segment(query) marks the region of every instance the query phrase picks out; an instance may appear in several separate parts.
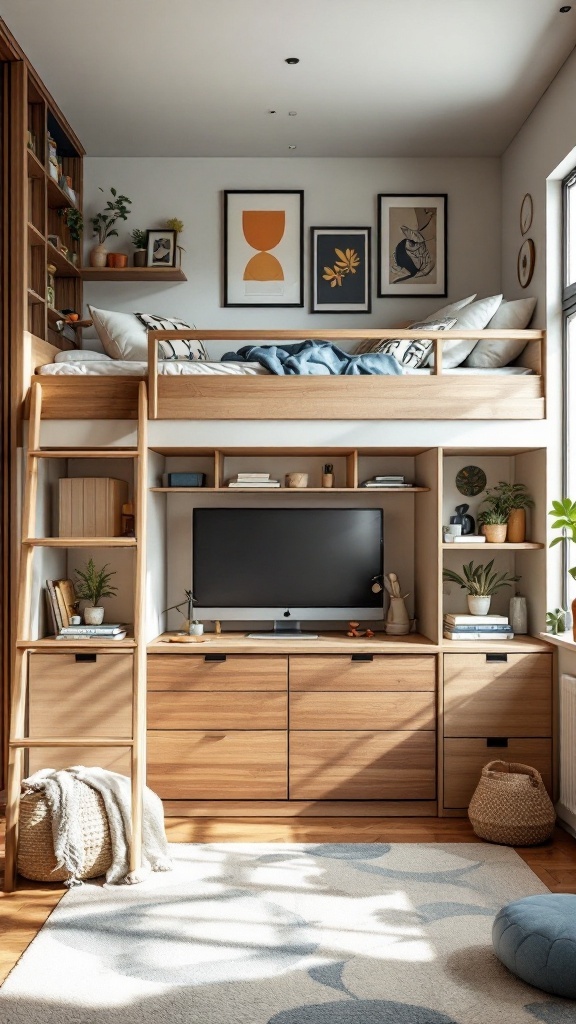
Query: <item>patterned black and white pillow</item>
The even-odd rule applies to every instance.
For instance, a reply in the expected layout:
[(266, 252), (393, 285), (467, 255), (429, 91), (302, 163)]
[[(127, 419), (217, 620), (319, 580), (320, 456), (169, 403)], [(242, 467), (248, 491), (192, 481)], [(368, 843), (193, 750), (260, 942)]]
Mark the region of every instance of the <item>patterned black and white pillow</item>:
[[(382, 353), (391, 355), (405, 368), (415, 369), (424, 366), (433, 348), (433, 341), (429, 339), (410, 339), (399, 338), (395, 339), (378, 339), (374, 341), (368, 341), (361, 343), (356, 353)], [(446, 317), (427, 322), (415, 322), (410, 325), (410, 330), (430, 330), (434, 331), (449, 330), (456, 322), (456, 318)]]
[[(158, 347), (160, 360), (207, 360), (208, 356), (202, 340), (184, 340), (162, 341)], [(172, 331), (181, 329), (186, 331), (194, 327), (176, 318), (168, 318), (145, 313), (134, 313), (147, 331), (158, 330)]]

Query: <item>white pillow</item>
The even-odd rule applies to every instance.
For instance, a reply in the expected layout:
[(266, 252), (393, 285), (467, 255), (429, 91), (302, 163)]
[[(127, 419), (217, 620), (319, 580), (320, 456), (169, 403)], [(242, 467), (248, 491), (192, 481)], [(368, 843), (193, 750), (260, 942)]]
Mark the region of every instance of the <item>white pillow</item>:
[[(356, 350), (357, 354), (369, 352), (387, 354), (393, 356), (403, 367), (418, 368), (424, 366), (427, 359), (433, 348), (433, 341), (429, 339), (379, 339), (361, 342)], [(410, 325), (410, 330), (448, 330), (457, 322), (455, 318), (446, 317), (430, 321), (416, 322)]]
[[(475, 301), (456, 312), (457, 320), (453, 329), (472, 330), (483, 330), (497, 311), (504, 297), (500, 294)], [(448, 369), (456, 367), (463, 363), (478, 342), (475, 340), (451, 339), (442, 346), (443, 352), (443, 368)], [(428, 366), (433, 364), (433, 356), (430, 356), (427, 362)]]
[(66, 362), (64, 363), (81, 362), (106, 361), (111, 358), (103, 352), (81, 349), (59, 351), (54, 357), (54, 362)]
[[(178, 319), (157, 316), (139, 313), (123, 313), (98, 309), (88, 306), (91, 318), (106, 353), (113, 359), (133, 361), (147, 361), (148, 353), (148, 331), (154, 329), (162, 330), (190, 329), (190, 325)], [(159, 359), (184, 359), (189, 360), (208, 359), (202, 341), (179, 341), (165, 342), (159, 345)]]
[(428, 322), (446, 317), (456, 316), (460, 310), (473, 303), (476, 298), (476, 293), (475, 293), (467, 297), (449, 304), (423, 318), (423, 322), (428, 323)]
[[(466, 360), (464, 365), (474, 367), (495, 368), (507, 365), (520, 355), (526, 344), (523, 340), (495, 340), (478, 342)], [(495, 314), (487, 325), (487, 329), (522, 330), (527, 327), (532, 317), (536, 304), (536, 298), (525, 298), (508, 302), (504, 299)]]

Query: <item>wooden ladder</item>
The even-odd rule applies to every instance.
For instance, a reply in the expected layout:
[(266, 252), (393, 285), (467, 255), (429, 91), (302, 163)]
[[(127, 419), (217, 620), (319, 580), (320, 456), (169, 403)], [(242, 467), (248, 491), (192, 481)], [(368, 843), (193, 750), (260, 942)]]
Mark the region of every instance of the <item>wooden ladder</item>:
[[(81, 449), (63, 448), (41, 450), (42, 383), (37, 381), (31, 386), (30, 417), (23, 506), (21, 549), (17, 606), (17, 636), (13, 660), (6, 816), (6, 846), (4, 891), (13, 892), (16, 883), (20, 793), (24, 766), (24, 750), (32, 748), (91, 747), (129, 748), (131, 753), (131, 812), (130, 869), (135, 870), (141, 865), (142, 843), (142, 803), (145, 780), (145, 742), (146, 648), (144, 619), (145, 601), (145, 564), (147, 485), (147, 395), (145, 382), (139, 384), (137, 442), (136, 448)], [(126, 737), (100, 737), (32, 738), (26, 735), (26, 713), (28, 690), (28, 652), (33, 646), (31, 635), (32, 572), (34, 550), (39, 545), (65, 548), (135, 546), (134, 633), (135, 647), (123, 652), (133, 658), (132, 719), (131, 735)], [(88, 458), (111, 459), (126, 458), (134, 460), (134, 481), (136, 538), (37, 538), (36, 531), (39, 461), (46, 458)], [(76, 641), (78, 651), (89, 649), (91, 641)]]

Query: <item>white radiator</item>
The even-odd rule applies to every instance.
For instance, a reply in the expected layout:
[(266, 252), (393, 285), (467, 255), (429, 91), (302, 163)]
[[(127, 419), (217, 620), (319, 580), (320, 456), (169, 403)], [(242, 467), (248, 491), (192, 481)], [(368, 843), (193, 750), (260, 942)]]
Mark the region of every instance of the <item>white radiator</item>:
[(560, 772), (560, 791), (557, 809), (560, 818), (576, 830), (576, 677), (566, 674), (562, 674), (560, 680), (559, 706)]

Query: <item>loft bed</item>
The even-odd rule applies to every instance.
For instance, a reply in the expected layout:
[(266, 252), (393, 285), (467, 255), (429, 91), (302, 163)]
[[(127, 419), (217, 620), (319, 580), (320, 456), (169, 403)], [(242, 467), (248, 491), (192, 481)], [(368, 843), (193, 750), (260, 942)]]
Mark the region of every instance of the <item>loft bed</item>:
[[(545, 332), (540, 330), (414, 330), (393, 328), (388, 330), (224, 331), (177, 330), (148, 332), (148, 363), (118, 363), (103, 374), (88, 363), (74, 372), (51, 375), (47, 370), (58, 349), (30, 335), (25, 336), (26, 363), (32, 374), (43, 373), (43, 416), (50, 419), (134, 419), (137, 415), (138, 384), (144, 379), (148, 383), (150, 419), (191, 420), (342, 420), (528, 420), (545, 418)], [(259, 369), (222, 373), (222, 364), (177, 363), (158, 359), (158, 344), (177, 340), (275, 344), (312, 340), (335, 342), (389, 339), (433, 339), (435, 359), (430, 369), (412, 370), (399, 376), (377, 375), (345, 376), (278, 376)], [(530, 361), (535, 370), (514, 366), (495, 369), (443, 368), (442, 353), (444, 343), (456, 339), (484, 341), (522, 341), (537, 354)]]

